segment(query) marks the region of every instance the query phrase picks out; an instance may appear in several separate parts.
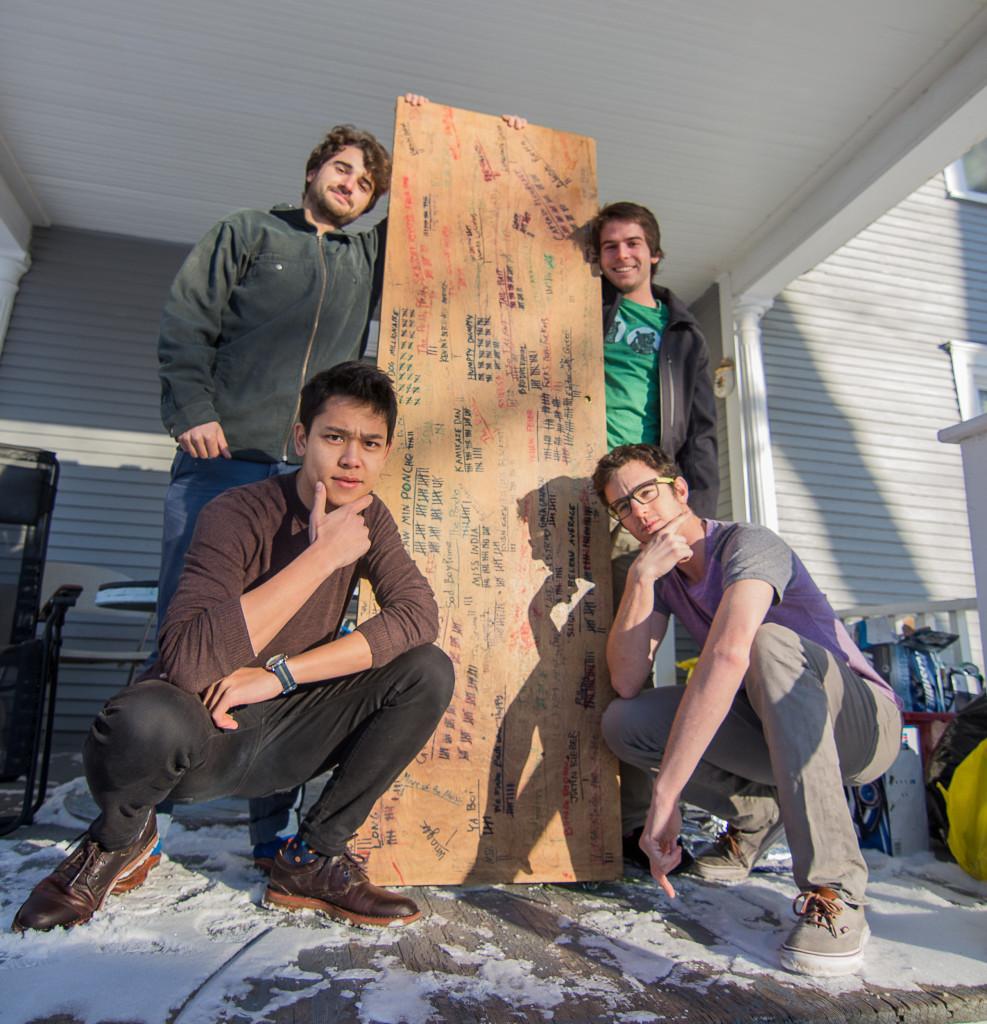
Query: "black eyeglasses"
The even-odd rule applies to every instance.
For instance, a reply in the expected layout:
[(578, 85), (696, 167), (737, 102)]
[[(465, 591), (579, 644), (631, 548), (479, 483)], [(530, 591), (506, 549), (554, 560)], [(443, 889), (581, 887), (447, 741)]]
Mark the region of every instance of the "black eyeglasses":
[(611, 518), (621, 521), (631, 513), (633, 501), (644, 506), (657, 498), (659, 491), (659, 485), (663, 483), (672, 484), (676, 478), (658, 477), (640, 484), (627, 495), (618, 499), (606, 507)]

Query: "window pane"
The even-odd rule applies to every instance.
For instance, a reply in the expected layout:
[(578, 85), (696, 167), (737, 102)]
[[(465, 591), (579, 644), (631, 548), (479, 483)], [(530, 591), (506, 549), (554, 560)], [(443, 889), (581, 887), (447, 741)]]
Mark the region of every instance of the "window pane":
[(976, 146), (962, 157), (962, 161), (967, 187), (970, 191), (981, 192), (987, 194), (987, 139)]
[(987, 413), (987, 390), (982, 389), (978, 389), (978, 398), (980, 409), (980, 413)]

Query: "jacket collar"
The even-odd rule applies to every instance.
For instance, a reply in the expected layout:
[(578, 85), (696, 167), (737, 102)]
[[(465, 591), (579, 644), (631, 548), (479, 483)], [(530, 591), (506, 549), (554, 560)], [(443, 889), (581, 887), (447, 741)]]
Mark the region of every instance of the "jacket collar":
[[(669, 326), (682, 324), (689, 326), (698, 326), (694, 316), (676, 295), (668, 289), (657, 285), (652, 282), (651, 290), (653, 296), (667, 307), (669, 312)], [(620, 294), (617, 290), (605, 277), (601, 277), (603, 296), (603, 306), (605, 320), (609, 320), (619, 304)]]
[[(306, 220), (304, 208), (284, 205), (280, 205), (272, 208), (269, 212), (295, 229), (310, 234), (317, 234), (317, 229)], [(341, 229), (324, 233), (330, 237), (350, 237), (345, 230)]]

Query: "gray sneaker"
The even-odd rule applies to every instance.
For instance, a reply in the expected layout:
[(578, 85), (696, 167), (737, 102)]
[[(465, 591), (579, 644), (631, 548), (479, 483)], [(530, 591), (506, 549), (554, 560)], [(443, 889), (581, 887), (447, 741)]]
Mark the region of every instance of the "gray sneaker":
[(819, 976), (834, 976), (852, 973), (860, 969), (863, 963), (863, 948), (870, 935), (863, 907), (844, 902), (839, 893), (827, 887), (819, 887), (810, 891), (800, 893), (793, 903), (793, 909), (800, 919), (782, 946), (780, 952), (780, 963), (785, 969), (797, 973)]
[(757, 862), (778, 839), (783, 832), (783, 823), (779, 819), (755, 832), (742, 831), (731, 825), (719, 836), (714, 844), (703, 851), (697, 856), (689, 871), (707, 880), (730, 883), (745, 880)]

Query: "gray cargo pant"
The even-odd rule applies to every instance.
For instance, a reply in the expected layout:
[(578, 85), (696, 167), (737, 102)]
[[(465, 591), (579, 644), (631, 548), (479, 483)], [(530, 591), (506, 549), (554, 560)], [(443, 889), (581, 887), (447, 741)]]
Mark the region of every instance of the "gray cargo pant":
[[(863, 902), (867, 874), (842, 786), (872, 781), (891, 765), (901, 745), (901, 718), (895, 703), (827, 650), (780, 625), (764, 624), (756, 632), (744, 685), (681, 795), (684, 800), (708, 810), (741, 830), (758, 830), (774, 821), (780, 811), (792, 856), (794, 878), (801, 891), (824, 885), (842, 890), (849, 902)], [(652, 772), (659, 770), (667, 738), (685, 688), (663, 687), (645, 690), (633, 699), (614, 699), (602, 717), (605, 740), (618, 758)]]

